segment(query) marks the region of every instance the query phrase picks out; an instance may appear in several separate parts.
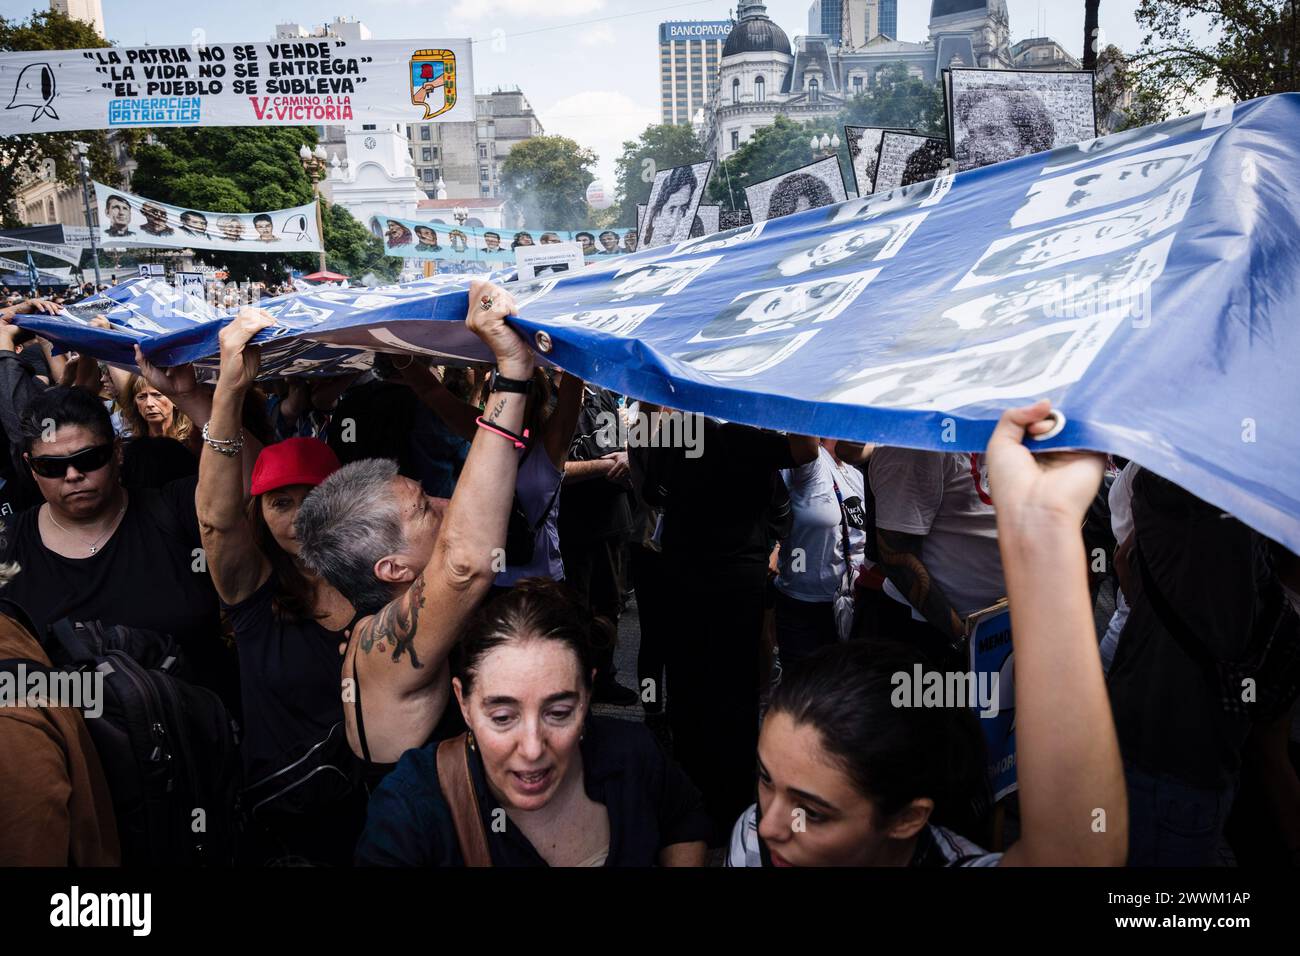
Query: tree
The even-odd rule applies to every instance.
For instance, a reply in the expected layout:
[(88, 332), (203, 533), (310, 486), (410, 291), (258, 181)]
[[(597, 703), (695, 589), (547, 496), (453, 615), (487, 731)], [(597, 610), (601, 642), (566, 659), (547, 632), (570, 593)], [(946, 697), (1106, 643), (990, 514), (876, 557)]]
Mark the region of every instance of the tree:
[[(298, 157), (299, 146), (316, 144), (316, 130), (306, 127), (212, 127), (162, 129), (136, 151), (138, 166), (131, 184), (135, 194), (178, 206), (205, 211), (246, 213), (282, 209), (310, 203), (314, 197), (312, 184)], [(384, 279), (396, 277), (401, 262), (384, 256), (382, 243), (342, 207), (325, 204), (322, 209), (327, 268), (354, 276), (369, 271)], [(195, 250), (200, 260), (228, 266), (232, 280), (278, 280), (289, 267), (313, 271), (319, 262), (312, 253), (278, 253), (260, 249), (243, 254), (214, 250)]]
[(799, 123), (782, 114), (777, 116), (772, 124), (761, 128), (725, 160), (720, 163), (713, 176), (710, 192), (712, 200), (728, 210), (742, 210), (747, 208), (744, 188), (808, 164), (814, 160), (810, 144), (814, 124)]
[(589, 149), (581, 147), (573, 140), (563, 136), (539, 136), (522, 142), (512, 148), (501, 168), (501, 183), (506, 199), (521, 212), (529, 228), (568, 230), (588, 226), (589, 210), (586, 201), (586, 189), (595, 179), (591, 169), (598, 161), (597, 155)]
[[(14, 135), (0, 141), (0, 218), (6, 228), (21, 225), (16, 198), (27, 177), (52, 164), (55, 178), (64, 185), (80, 187), (74, 141), (87, 142), (92, 177), (109, 185), (120, 185), (123, 178), (110, 148), (106, 130)], [(0, 17), (0, 52), (101, 48), (111, 45), (99, 36), (89, 24), (55, 12), (36, 12), (25, 22)], [(140, 138), (139, 131), (123, 130), (116, 134), (130, 145)]]
[(1182, 109), (1187, 100), (1200, 97), (1208, 85), (1216, 96), (1226, 96), (1237, 102), (1267, 95), (1300, 90), (1296, 59), (1300, 35), (1296, 0), (1140, 0), (1135, 16), (1138, 24), (1147, 31), (1138, 52), (1127, 60), (1136, 110), (1129, 125), (1159, 121)]
[(706, 151), (690, 126), (674, 124), (649, 125), (636, 141), (624, 141), (622, 154), (617, 163), (616, 199), (619, 209), (616, 222), (622, 227), (634, 227), (636, 223), (636, 206), (647, 202), (656, 172), (678, 166), (704, 162), (707, 158)]
[(941, 83), (929, 83), (911, 74), (904, 63), (893, 63), (878, 77), (875, 87), (853, 98), (839, 118), (841, 124), (909, 129), (913, 129), (924, 135), (946, 137), (946, 117)]

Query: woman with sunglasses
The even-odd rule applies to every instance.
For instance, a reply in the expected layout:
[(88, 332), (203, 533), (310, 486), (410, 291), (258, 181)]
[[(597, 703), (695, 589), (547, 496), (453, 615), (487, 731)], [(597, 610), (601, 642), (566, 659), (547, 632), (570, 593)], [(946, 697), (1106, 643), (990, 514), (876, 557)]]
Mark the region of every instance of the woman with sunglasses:
[[(23, 569), (5, 591), (30, 614), (41, 637), (58, 620), (94, 621), (167, 633), (180, 641), (194, 681), (217, 691), (230, 706), (235, 705), (235, 662), (221, 642), (219, 606), (203, 558), (194, 501), (196, 477), (174, 481), (159, 489), (126, 490), (120, 483), (120, 453), (109, 414), (97, 396), (84, 388), (54, 387), (31, 399), (21, 418), (22, 457), (46, 502), (16, 515), (0, 551), (4, 561), (18, 561)], [(190, 367), (156, 371), (137, 353), (142, 369), (200, 428), (209, 418), (212, 396), (197, 387)]]
[(989, 854), (957, 834), (981, 806), (986, 758), (977, 719), (963, 703), (945, 700), (946, 706), (917, 706), (904, 688), (920, 667), (932, 670), (912, 648), (852, 643), (822, 649), (782, 678), (764, 719), (758, 746), (758, 801), (734, 825), (728, 863), (733, 866), (866, 866), (1123, 865), (1127, 852), (1128, 808), (1122, 764), (1095, 635), (1081, 525), (1102, 477), (1103, 458), (1095, 454), (1061, 453), (1035, 458), (1021, 442), (1048, 429), (1050, 405), (1046, 401), (1004, 413), (988, 446), (990, 481), (997, 509), (998, 537), (1009, 594), (1015, 664), (1016, 752), (1022, 829), (1019, 838), (1004, 854)]

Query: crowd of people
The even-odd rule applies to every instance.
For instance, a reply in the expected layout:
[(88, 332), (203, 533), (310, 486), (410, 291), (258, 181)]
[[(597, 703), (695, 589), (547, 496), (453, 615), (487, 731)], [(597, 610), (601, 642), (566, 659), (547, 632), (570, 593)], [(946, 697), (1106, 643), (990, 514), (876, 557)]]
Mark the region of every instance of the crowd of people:
[[(159, 368), (137, 349), (135, 375), (84, 356), (60, 355), (14, 322), (24, 314), (57, 314), (59, 301), (9, 298), (0, 313), (0, 420), (9, 446), (0, 458), (0, 673), (16, 662), (51, 671), (76, 665), (75, 638), (129, 672), (126, 656), (219, 719), (176, 723), (135, 762), (107, 752), (96, 723), (131, 715), (93, 715), (58, 701), (0, 708), (0, 865), (109, 865), (157, 862), (158, 833), (138, 824), (155, 809), (130, 798), (155, 786), (160, 748), (204, 768), (172, 795), (203, 791), (206, 804), (180, 807), (169, 838), (213, 863), (414, 866), (907, 866), (1253, 864), (1300, 861), (1300, 756), (1295, 723), (1300, 681), (1300, 559), (1279, 544), (1135, 463), (1086, 452), (1033, 455), (1031, 445), (1055, 420), (1047, 401), (1005, 411), (984, 453), (940, 453), (773, 432), (702, 417), (696, 442), (611, 442), (609, 420), (640, 418), (652, 434), (686, 434), (684, 416), (542, 366), (508, 321), (516, 311), (508, 289), (475, 280), (465, 322), (495, 356), (493, 369), (433, 367), (416, 355), (379, 356), (372, 372), (335, 378), (261, 381), (257, 334), (275, 323), (265, 311), (245, 307), (222, 329), (216, 386), (199, 385), (191, 367)], [(900, 678), (968, 671), (971, 616), (1009, 600), (1014, 667), (1016, 791), (993, 801), (988, 744), (973, 700), (900, 697)], [(616, 672), (620, 618), (637, 615), (636, 675)], [(198, 808), (232, 826), (192, 836)], [(229, 739), (230, 765), (200, 755)]]

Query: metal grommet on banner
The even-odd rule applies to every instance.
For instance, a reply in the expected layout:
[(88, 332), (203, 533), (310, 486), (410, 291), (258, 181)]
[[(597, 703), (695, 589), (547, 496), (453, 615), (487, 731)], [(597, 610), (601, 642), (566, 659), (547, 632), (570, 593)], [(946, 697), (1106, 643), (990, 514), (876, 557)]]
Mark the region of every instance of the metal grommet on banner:
[(538, 331), (535, 335), (535, 343), (538, 350), (543, 353), (549, 353), (552, 349), (552, 340), (548, 333), (544, 331)]
[(1042, 434), (1029, 436), (1036, 441), (1044, 441), (1055, 437), (1063, 431), (1066, 423), (1066, 416), (1058, 409), (1051, 409), (1048, 416), (1053, 419), (1053, 425), (1048, 431)]

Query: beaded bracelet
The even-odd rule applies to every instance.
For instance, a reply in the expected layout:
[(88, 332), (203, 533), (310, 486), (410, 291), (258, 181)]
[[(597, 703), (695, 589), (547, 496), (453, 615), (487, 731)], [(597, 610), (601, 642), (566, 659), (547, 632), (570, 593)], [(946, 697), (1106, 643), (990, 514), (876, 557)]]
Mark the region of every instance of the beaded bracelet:
[(244, 441), (242, 433), (235, 439), (225, 440), (212, 438), (209, 434), (209, 426), (206, 422), (202, 429), (202, 438), (206, 444), (218, 453), (228, 457), (234, 457), (239, 454), (243, 447)]

